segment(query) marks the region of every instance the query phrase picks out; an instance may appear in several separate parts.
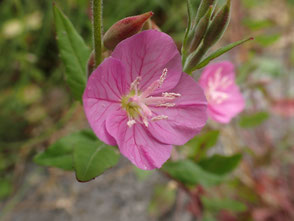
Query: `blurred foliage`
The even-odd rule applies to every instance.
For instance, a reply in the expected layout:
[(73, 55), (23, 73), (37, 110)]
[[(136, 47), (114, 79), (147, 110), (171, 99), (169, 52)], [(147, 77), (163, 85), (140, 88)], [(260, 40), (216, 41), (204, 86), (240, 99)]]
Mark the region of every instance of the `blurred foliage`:
[(245, 115), (240, 119), (239, 123), (242, 128), (249, 128), (257, 126), (261, 124), (269, 118), (269, 114), (266, 112), (260, 112), (250, 115)]
[(162, 216), (171, 210), (176, 200), (176, 185), (172, 182), (171, 182), (166, 185), (158, 185), (154, 187), (154, 192), (151, 200), (149, 206), (148, 211), (151, 216), (154, 217), (158, 218)]

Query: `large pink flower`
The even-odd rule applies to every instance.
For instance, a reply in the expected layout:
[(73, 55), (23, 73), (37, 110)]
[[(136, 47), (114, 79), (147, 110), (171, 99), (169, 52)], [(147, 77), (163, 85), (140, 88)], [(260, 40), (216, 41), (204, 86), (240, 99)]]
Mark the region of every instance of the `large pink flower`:
[(120, 152), (139, 168), (149, 170), (160, 167), (170, 157), (172, 145), (183, 145), (200, 131), (207, 121), (206, 111), (207, 104), (203, 89), (189, 76), (182, 72), (181, 57), (172, 39), (167, 35), (158, 31), (151, 30), (142, 32), (123, 41), (117, 46), (110, 57), (106, 59), (92, 74), (89, 79), (83, 97), (83, 102), (86, 115), (90, 125), (99, 139), (110, 145), (118, 145)]
[(225, 61), (209, 65), (205, 68), (199, 80), (200, 84), (204, 90), (208, 101), (208, 115), (214, 120), (221, 123), (229, 123), (231, 119), (241, 112), (245, 106), (245, 102), (243, 97), (240, 92), (239, 88), (235, 83), (235, 78), (234, 65), (229, 62)]

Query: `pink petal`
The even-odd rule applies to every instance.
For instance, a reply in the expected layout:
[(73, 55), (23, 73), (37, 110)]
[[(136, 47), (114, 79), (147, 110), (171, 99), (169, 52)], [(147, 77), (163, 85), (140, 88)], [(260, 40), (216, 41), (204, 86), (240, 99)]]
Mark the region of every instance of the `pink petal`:
[(155, 138), (164, 143), (168, 143), (176, 145), (182, 145), (199, 133), (206, 123), (207, 119), (207, 102), (202, 88), (197, 84), (193, 78), (184, 73), (183, 74), (178, 85), (170, 91), (172, 92), (181, 94), (181, 96), (175, 100), (176, 106), (167, 108), (157, 107), (153, 107), (152, 110), (155, 115), (164, 115), (168, 116), (168, 119), (151, 122), (148, 127), (148, 130)]
[(199, 82), (201, 86), (206, 86), (208, 83), (208, 79), (213, 76), (217, 71), (221, 70), (220, 74), (221, 74), (222, 77), (226, 76), (235, 83), (235, 79), (234, 66), (231, 62), (227, 61), (223, 61), (221, 62), (210, 64), (207, 66), (206, 67), (200, 77)]
[(159, 79), (164, 68), (168, 69), (167, 79), (164, 82), (163, 86), (155, 91), (154, 93), (159, 93), (170, 89), (176, 86), (182, 74), (181, 57), (172, 38), (165, 33), (154, 30), (148, 30), (135, 35), (121, 42), (115, 49), (112, 54), (112, 56), (120, 60), (124, 65), (128, 74), (127, 77), (128, 86), (139, 76), (143, 77), (140, 86), (140, 90), (143, 91), (154, 81)]
[(125, 93), (126, 89), (125, 78), (125, 72), (124, 68), (121, 63), (117, 59), (111, 58), (107, 58), (92, 74), (89, 79), (87, 83), (86, 88), (83, 95), (83, 104), (85, 113), (89, 123), (91, 127), (99, 139), (106, 143), (110, 145), (115, 145), (116, 143), (115, 139), (111, 136), (110, 136), (105, 127), (106, 119), (110, 114), (120, 108), (120, 101), (121, 95)]
[(220, 123), (229, 123), (233, 117), (234, 117), (244, 110), (245, 106), (245, 101), (237, 86), (235, 84), (234, 87), (231, 87), (230, 96), (227, 100), (220, 104), (209, 104), (208, 107), (208, 112), (210, 117), (214, 120)]
[(163, 144), (154, 139), (148, 132), (145, 127), (145, 126), (139, 123), (134, 124), (131, 128), (127, 126), (128, 119), (125, 112), (122, 110), (114, 112), (111, 116), (108, 117), (106, 125), (109, 133), (114, 137), (115, 137), (121, 153), (126, 157), (134, 164), (139, 168), (146, 170), (151, 170), (156, 168), (160, 168), (165, 161), (170, 157), (172, 147), (171, 145)]
[(97, 69), (93, 71), (93, 72), (88, 80), (86, 88), (86, 93), (88, 98), (92, 98), (105, 100), (115, 102), (120, 102), (121, 96), (128, 92), (129, 87), (127, 87), (126, 78), (127, 73), (126, 73), (124, 65), (117, 59), (110, 57), (103, 61), (103, 63), (99, 65)]
[[(204, 70), (199, 80), (199, 83), (204, 90), (209, 94), (209, 88), (208, 83), (210, 78), (212, 81), (216, 81), (217, 77), (216, 76), (218, 72), (220, 74), (219, 83), (217, 80), (216, 84), (220, 83), (216, 90), (219, 92), (223, 92), (227, 94), (228, 98), (220, 103), (213, 101), (208, 101), (208, 113), (211, 118), (216, 121), (220, 123), (229, 123), (231, 119), (241, 112), (245, 106), (245, 102), (243, 97), (240, 92), (239, 88), (235, 83), (235, 77), (234, 66), (231, 62), (225, 61), (208, 65)], [(222, 87), (222, 82), (224, 82), (226, 77), (227, 82), (227, 86)]]

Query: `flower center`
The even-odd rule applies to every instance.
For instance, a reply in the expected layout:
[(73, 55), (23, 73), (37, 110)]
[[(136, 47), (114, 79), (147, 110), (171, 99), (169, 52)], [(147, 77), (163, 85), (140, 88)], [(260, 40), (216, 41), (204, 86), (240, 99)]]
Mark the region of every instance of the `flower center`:
[(167, 75), (167, 69), (165, 68), (162, 73), (161, 77), (157, 80), (150, 84), (150, 86), (143, 92), (139, 91), (139, 85), (142, 77), (137, 77), (134, 82), (131, 83), (130, 90), (129, 94), (121, 98), (121, 102), (122, 108), (126, 110), (129, 119), (127, 123), (130, 128), (137, 122), (142, 123), (147, 127), (148, 127), (150, 119), (152, 121), (168, 119), (168, 116), (164, 115), (155, 115), (150, 108), (150, 106), (165, 107), (172, 107), (176, 105), (173, 102), (176, 98), (182, 96), (177, 93), (169, 93), (165, 92), (160, 96), (150, 96), (155, 90), (161, 87)]
[(208, 79), (208, 86), (206, 90), (205, 91), (206, 96), (209, 103), (217, 104), (221, 104), (222, 103), (229, 98), (229, 94), (228, 93), (223, 90), (225, 90), (232, 84), (232, 80), (231, 80), (226, 76), (222, 77), (221, 74), (222, 68), (219, 68), (213, 76)]

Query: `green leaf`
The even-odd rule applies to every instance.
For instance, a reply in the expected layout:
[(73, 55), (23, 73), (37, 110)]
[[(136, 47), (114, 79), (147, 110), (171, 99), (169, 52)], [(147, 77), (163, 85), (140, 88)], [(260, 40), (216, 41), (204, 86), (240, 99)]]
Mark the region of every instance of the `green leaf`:
[(176, 198), (176, 190), (174, 187), (167, 185), (159, 185), (155, 187), (153, 195), (148, 208), (149, 214), (153, 217), (160, 217), (165, 214), (170, 210), (171, 210), (173, 205), (174, 205)]
[(118, 163), (119, 158), (119, 154), (114, 146), (108, 146), (100, 141), (95, 142), (88, 140), (81, 140), (76, 144), (75, 144), (73, 156), (74, 162), (74, 168), (76, 172), (76, 177), (78, 181), (83, 182), (87, 182), (102, 174), (106, 170), (114, 166)]
[(259, 113), (254, 113), (256, 114), (242, 116), (239, 122), (239, 125), (243, 128), (250, 128), (258, 126), (264, 122), (269, 118), (269, 114), (266, 112), (257, 112)]
[(216, 145), (217, 142), (219, 137), (219, 131), (217, 130), (211, 130), (213, 131), (209, 131), (199, 136), (194, 137), (193, 139), (189, 141), (187, 145), (190, 147), (189, 150), (189, 157), (192, 159), (200, 159), (204, 156), (205, 156), (207, 150)]
[(217, 212), (221, 210), (227, 210), (235, 212), (243, 212), (247, 210), (247, 209), (246, 205), (238, 201), (226, 198), (214, 198), (202, 197), (201, 199), (204, 206), (206, 210)]
[(200, 166), (205, 170), (210, 172), (214, 174), (221, 175), (219, 176), (225, 175), (231, 172), (237, 167), (239, 163), (242, 158), (242, 156), (241, 154), (237, 154), (232, 156), (225, 156), (217, 155), (217, 154), (213, 156), (202, 160), (199, 163)]
[(34, 162), (40, 165), (45, 166), (55, 167), (66, 170), (73, 170), (73, 155), (72, 157), (73, 149), (74, 145), (75, 145), (82, 140), (96, 142), (98, 141), (94, 133), (88, 130), (84, 130), (69, 135), (62, 138), (57, 141), (53, 144), (48, 147), (44, 152), (37, 154), (34, 158)]
[(209, 62), (225, 53), (238, 46), (250, 40), (253, 40), (253, 38), (247, 38), (242, 40), (241, 40), (230, 44), (214, 52), (207, 57), (198, 64), (193, 70), (199, 69), (205, 67)]
[(60, 51), (61, 58), (65, 64), (66, 72), (66, 80), (74, 96), (77, 100), (81, 100), (82, 96), (86, 83), (87, 76), (86, 75), (86, 67), (88, 59), (90, 55), (90, 50), (87, 46), (84, 41), (81, 37), (77, 32), (72, 24), (68, 18), (54, 5), (53, 7), (55, 20), (58, 46)]
[(197, 164), (190, 160), (181, 160), (179, 161), (173, 162), (169, 161), (162, 166), (162, 170), (169, 174), (171, 177), (185, 184), (189, 185), (193, 185), (200, 184), (204, 186), (210, 186), (219, 184), (223, 179), (223, 177), (218, 176), (214, 174), (208, 172), (204, 170), (199, 166)]

